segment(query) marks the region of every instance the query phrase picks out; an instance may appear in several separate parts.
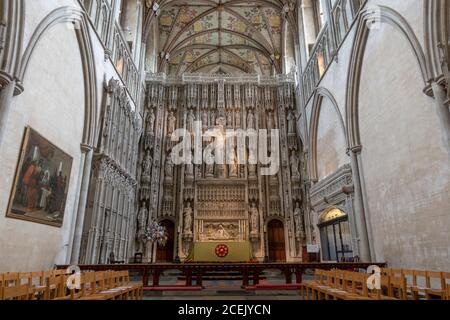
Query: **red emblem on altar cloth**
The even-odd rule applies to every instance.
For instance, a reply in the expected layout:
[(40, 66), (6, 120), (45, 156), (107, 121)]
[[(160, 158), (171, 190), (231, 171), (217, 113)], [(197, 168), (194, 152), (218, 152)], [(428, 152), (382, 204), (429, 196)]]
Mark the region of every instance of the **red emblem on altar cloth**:
[(222, 258), (227, 256), (229, 252), (229, 250), (228, 246), (224, 244), (219, 244), (221, 245), (217, 245), (215, 249), (215, 252), (218, 257)]

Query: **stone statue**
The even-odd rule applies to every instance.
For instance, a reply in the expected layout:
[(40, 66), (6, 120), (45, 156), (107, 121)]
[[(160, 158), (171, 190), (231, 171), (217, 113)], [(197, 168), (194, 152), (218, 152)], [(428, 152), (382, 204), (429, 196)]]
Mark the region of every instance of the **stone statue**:
[(146, 221), (148, 213), (145, 203), (143, 202), (138, 214), (138, 222), (139, 236), (143, 236), (145, 231)]
[(272, 112), (269, 112), (267, 116), (267, 129), (275, 129), (274, 122), (274, 120)]
[(174, 165), (172, 159), (172, 153), (171, 153), (167, 156), (166, 160), (165, 169), (165, 174), (167, 178), (172, 178), (173, 176), (173, 171)]
[(228, 127), (232, 127), (233, 125), (233, 117), (232, 112), (228, 112), (227, 115), (227, 121), (226, 119), (227, 125)]
[(150, 150), (147, 150), (143, 160), (142, 163), (142, 175), (145, 176), (149, 176), (151, 173), (152, 162), (152, 158), (150, 154)]
[(258, 233), (259, 231), (259, 213), (257, 208), (255, 202), (253, 202), (250, 209), (250, 213), (251, 229), (251, 233)]
[(205, 129), (208, 125), (208, 116), (206, 111), (203, 111), (202, 116), (202, 125)]
[(150, 109), (150, 113), (147, 120), (147, 133), (154, 133), (154, 131), (155, 117), (153, 109)]
[(194, 131), (194, 126), (195, 116), (193, 110), (191, 109), (188, 114), (187, 116), (186, 129), (191, 133), (195, 132)]
[(249, 111), (247, 118), (247, 129), (255, 129), (255, 119), (253, 114), (252, 111)]
[(211, 110), (210, 121), (211, 126), (213, 126), (216, 122), (216, 117), (214, 109), (212, 112)]
[(194, 166), (191, 161), (190, 163), (186, 164), (186, 166), (185, 173), (186, 177), (193, 177), (194, 175)]
[(287, 118), (288, 122), (288, 133), (291, 134), (295, 134), (295, 115), (292, 113), (294, 112), (290, 112)]
[(168, 117), (168, 134), (172, 134), (175, 130), (176, 123), (176, 119), (173, 113), (174, 112), (170, 112), (169, 116)]
[(299, 168), (299, 164), (298, 159), (294, 152), (293, 151), (290, 158), (291, 166), (291, 173), (292, 177), (294, 177), (299, 178), (300, 176)]
[(184, 233), (189, 234), (193, 233), (192, 232), (191, 226), (192, 224), (192, 209), (189, 201), (187, 204), (184, 210)]
[(295, 225), (297, 234), (302, 234), (303, 229), (303, 225), (301, 221), (302, 216), (300, 207), (298, 202), (297, 201), (296, 206), (294, 212)]
[(235, 118), (235, 124), (237, 128), (240, 128), (241, 126), (241, 115), (239, 111), (237, 113), (236, 111)]
[(256, 172), (257, 166), (254, 164), (250, 164), (248, 165), (249, 171), (249, 176), (252, 177), (256, 177)]
[(232, 160), (229, 166), (229, 176), (232, 177), (237, 177), (238, 175), (238, 169), (237, 160), (236, 151), (233, 147), (232, 154)]

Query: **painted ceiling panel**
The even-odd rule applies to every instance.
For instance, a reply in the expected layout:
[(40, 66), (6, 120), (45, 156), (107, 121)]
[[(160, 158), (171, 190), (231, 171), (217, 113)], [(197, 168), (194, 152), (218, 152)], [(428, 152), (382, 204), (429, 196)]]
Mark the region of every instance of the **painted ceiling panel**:
[(282, 1), (270, 0), (245, 1), (241, 0), (205, 0), (183, 1), (172, 0), (162, 2), (162, 8), (159, 18), (160, 42), (160, 70), (164, 70), (172, 75), (179, 75), (184, 72), (209, 72), (256, 73), (267, 75), (280, 71), (281, 67), (280, 55), (282, 43)]

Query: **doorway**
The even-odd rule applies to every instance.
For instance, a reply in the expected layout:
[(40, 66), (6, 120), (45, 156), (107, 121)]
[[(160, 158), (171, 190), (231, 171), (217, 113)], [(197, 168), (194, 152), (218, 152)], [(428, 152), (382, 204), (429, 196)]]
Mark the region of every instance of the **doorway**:
[(156, 262), (173, 262), (175, 233), (175, 227), (173, 222), (169, 220), (163, 220), (160, 224), (164, 227), (165, 227), (167, 234), (167, 241), (165, 245), (166, 246), (157, 245), (156, 260)]
[(271, 262), (286, 262), (285, 242), (285, 238), (284, 229), (283, 223), (279, 220), (273, 220), (268, 223), (268, 238), (269, 260)]

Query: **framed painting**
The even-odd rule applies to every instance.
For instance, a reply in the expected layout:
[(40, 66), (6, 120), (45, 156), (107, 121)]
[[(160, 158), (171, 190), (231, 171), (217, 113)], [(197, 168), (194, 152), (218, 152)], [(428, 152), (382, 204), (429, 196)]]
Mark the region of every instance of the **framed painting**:
[(65, 209), (71, 170), (73, 161), (72, 157), (67, 154), (30, 127), (26, 127), (25, 133), (20, 154), (6, 216), (12, 218), (36, 222), (57, 227), (61, 227), (63, 223)]

